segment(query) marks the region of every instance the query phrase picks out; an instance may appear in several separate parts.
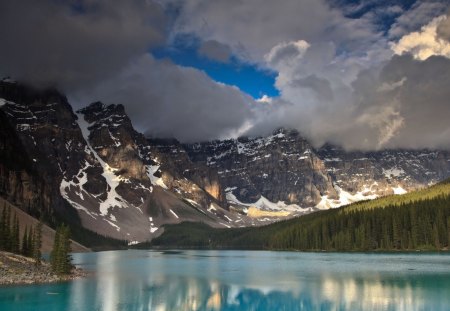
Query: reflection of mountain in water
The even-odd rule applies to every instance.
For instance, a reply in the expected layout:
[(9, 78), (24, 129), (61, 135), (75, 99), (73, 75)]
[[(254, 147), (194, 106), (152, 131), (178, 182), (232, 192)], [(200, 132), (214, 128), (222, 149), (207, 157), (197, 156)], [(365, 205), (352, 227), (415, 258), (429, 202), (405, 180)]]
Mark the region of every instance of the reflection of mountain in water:
[[(266, 283), (259, 285), (236, 285), (224, 283), (220, 275), (215, 275), (216, 271), (211, 274), (210, 267), (206, 266), (202, 278), (195, 267), (187, 265), (182, 269), (194, 271), (194, 277), (182, 276), (179, 270), (172, 270), (169, 263), (149, 269), (148, 265), (136, 280), (138, 271), (131, 267), (124, 270), (123, 262), (117, 259), (118, 252), (101, 254), (97, 264), (97, 283), (74, 282), (71, 286), (71, 307), (78, 306), (82, 310), (86, 305), (98, 307), (103, 310), (306, 310), (444, 310), (450, 303), (450, 298), (439, 296), (443, 289), (450, 288), (450, 280), (444, 275), (407, 275), (400, 272), (388, 276), (376, 273), (363, 274), (359, 273), (352, 274), (326, 273), (320, 276), (301, 278), (294, 285), (295, 275), (288, 279), (283, 278), (286, 284), (272, 287)], [(92, 292), (96, 292), (95, 298), (89, 301)], [(85, 305), (78, 305), (81, 301)], [(219, 280), (213, 280), (215, 276)]]
[[(266, 289), (248, 288), (230, 285), (224, 285), (197, 279), (173, 280), (166, 279), (143, 290), (143, 295), (135, 303), (149, 302), (148, 310), (422, 310), (429, 309), (431, 305), (425, 305), (425, 296), (433, 295), (433, 290), (428, 287), (437, 280), (424, 277), (414, 281), (414, 286), (408, 281), (382, 281), (377, 280), (363, 281), (358, 281), (350, 278), (346, 279), (323, 279), (321, 284), (317, 284), (315, 288), (305, 290), (297, 293), (281, 291), (276, 289), (270, 290)], [(450, 302), (448, 298), (436, 297), (434, 310), (439, 310)], [(412, 287), (428, 288), (426, 290), (414, 291)], [(449, 281), (441, 280), (441, 282), (447, 282), (447, 288)], [(439, 286), (440, 281), (434, 285)], [(446, 303), (441, 299), (447, 299)]]
[[(94, 273), (88, 278), (65, 283), (3, 288), (0, 292), (0, 310), (43, 311), (58, 310), (73, 311), (96, 310), (108, 311), (217, 310), (233, 311), (244, 310), (403, 310), (407, 311), (422, 310), (450, 310), (450, 274), (448, 270), (449, 254), (356, 254), (223, 251), (187, 251), (164, 253), (153, 251), (113, 251), (96, 253), (74, 254), (75, 263)], [(56, 308), (49, 308), (50, 304)]]

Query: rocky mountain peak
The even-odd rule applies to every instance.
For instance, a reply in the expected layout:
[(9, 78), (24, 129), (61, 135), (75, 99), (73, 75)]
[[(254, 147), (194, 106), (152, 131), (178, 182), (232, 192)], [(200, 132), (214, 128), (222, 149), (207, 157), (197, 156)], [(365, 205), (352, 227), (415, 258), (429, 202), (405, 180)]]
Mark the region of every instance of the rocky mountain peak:
[[(373, 152), (348, 152), (330, 144), (316, 150), (298, 131), (281, 128), (266, 136), (248, 137), (183, 145), (174, 139), (148, 139), (134, 129), (123, 105), (106, 105), (100, 102), (95, 102), (74, 113), (65, 96), (54, 90), (39, 91), (15, 82), (0, 81), (0, 120), (6, 143), (0, 145), (0, 157), (7, 162), (0, 164), (0, 194), (25, 209), (31, 206), (43, 210), (55, 210), (71, 221), (104, 235), (132, 241), (145, 241), (161, 233), (164, 224), (186, 221), (198, 221), (218, 227), (237, 227), (269, 223), (280, 219), (388, 194), (398, 194), (436, 182), (450, 176), (450, 152), (439, 150), (388, 150)], [(7, 156), (7, 152), (24, 154), (11, 164), (4, 164), (16, 160)]]

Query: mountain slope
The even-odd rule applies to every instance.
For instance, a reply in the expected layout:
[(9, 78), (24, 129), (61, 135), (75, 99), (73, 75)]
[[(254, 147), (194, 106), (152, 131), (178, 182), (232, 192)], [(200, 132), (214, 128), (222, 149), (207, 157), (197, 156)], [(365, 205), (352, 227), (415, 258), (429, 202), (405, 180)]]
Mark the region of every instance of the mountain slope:
[[(10, 208), (11, 212), (11, 216), (16, 215), (18, 219), (19, 223), (19, 237), (22, 238), (25, 230), (25, 228), (36, 228), (39, 221), (23, 211), (13, 205), (9, 204), (8, 202), (1, 198), (0, 199), (0, 214), (4, 208)], [(41, 253), (50, 253), (53, 248), (53, 244), (55, 235), (55, 230), (44, 224), (42, 227), (42, 238)], [(73, 240), (71, 242), (71, 250), (74, 252), (88, 252), (91, 250)]]

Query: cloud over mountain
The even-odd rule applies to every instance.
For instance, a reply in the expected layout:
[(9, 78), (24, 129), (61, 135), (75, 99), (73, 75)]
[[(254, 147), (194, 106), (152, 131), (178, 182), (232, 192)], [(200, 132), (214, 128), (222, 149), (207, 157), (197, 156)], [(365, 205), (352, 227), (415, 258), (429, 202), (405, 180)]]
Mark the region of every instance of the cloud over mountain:
[[(88, 0), (81, 1), (25, 0), (0, 3), (0, 74), (39, 85), (52, 85), (63, 89), (79, 107), (96, 100), (124, 104), (130, 116), (140, 129), (153, 136), (175, 137), (185, 142), (237, 136), (242, 134), (257, 135), (267, 133), (280, 126), (298, 129), (317, 145), (329, 142), (338, 143), (349, 149), (377, 149), (393, 147), (450, 147), (448, 87), (450, 81), (449, 4), (445, 1), (417, 1), (408, 7), (400, 2), (376, 6), (372, 11), (369, 2), (362, 1), (359, 5), (344, 1), (302, 0), (265, 1), (195, 0), (124, 1)], [(273, 73), (279, 95), (272, 98), (261, 95), (264, 100), (256, 100), (238, 89), (240, 64)], [(179, 38), (190, 38), (198, 43), (193, 52), (200, 59), (183, 66), (183, 58), (193, 56), (178, 50), (180, 63), (157, 55), (155, 47), (174, 48)], [(225, 66), (236, 66), (236, 83), (225, 84), (214, 81), (201, 67), (202, 62), (213, 63), (218, 71)]]
[(162, 7), (151, 1), (89, 0), (76, 1), (32, 0), (22, 0), (18, 1), (0, 1), (0, 36), (1, 40), (0, 57), (0, 74), (10, 75), (17, 79), (44, 86), (53, 85), (68, 91), (95, 83), (115, 73), (132, 59), (143, 54), (151, 47), (164, 42), (165, 35), (166, 19)]

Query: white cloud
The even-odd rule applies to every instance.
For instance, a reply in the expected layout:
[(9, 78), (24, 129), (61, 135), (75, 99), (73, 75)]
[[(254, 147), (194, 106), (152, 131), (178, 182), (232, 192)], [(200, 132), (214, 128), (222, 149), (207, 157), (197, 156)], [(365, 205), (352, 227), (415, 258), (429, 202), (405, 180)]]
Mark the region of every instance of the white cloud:
[(392, 45), (392, 49), (396, 54), (401, 55), (405, 53), (410, 53), (417, 59), (424, 60), (433, 55), (441, 55), (450, 58), (450, 42), (438, 36), (437, 30), (440, 25), (447, 20), (447, 16), (443, 15), (432, 20), (431, 22), (424, 26), (418, 31), (404, 35), (398, 42)]
[(284, 65), (295, 64), (298, 60), (302, 58), (306, 51), (310, 46), (306, 41), (302, 40), (297, 40), (299, 41), (283, 42), (278, 44), (271, 48), (270, 52), (265, 55), (264, 56), (265, 61), (273, 67), (277, 67), (281, 62)]
[(269, 104), (273, 102), (273, 98), (268, 96), (265, 93), (263, 96), (258, 99), (256, 99), (256, 102)]

